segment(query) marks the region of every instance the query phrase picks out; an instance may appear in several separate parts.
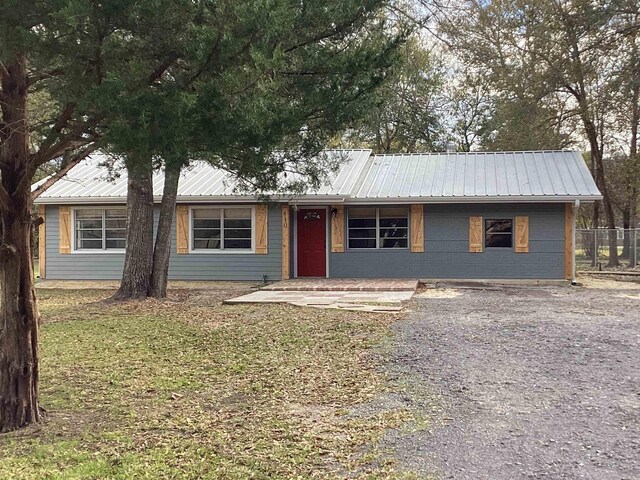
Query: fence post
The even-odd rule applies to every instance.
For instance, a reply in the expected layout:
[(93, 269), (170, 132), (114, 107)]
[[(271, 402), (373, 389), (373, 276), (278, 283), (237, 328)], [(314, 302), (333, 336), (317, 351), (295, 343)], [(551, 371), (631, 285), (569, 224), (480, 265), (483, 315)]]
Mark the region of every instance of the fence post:
[(637, 262), (637, 229), (633, 229), (629, 231), (632, 235), (631, 241), (631, 245), (629, 259), (629, 265), (632, 269), (636, 266)]
[(595, 267), (597, 266), (598, 252), (598, 230), (594, 228), (593, 233), (593, 239), (594, 237), (593, 244), (593, 251), (592, 266)]

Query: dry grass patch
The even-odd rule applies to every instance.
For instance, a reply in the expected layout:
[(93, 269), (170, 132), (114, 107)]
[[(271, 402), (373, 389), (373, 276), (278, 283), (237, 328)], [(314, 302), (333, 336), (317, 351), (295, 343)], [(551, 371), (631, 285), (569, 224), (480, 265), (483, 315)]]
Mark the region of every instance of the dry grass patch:
[(40, 305), (45, 321), (42, 330), (42, 402), (48, 413), (43, 425), (0, 437), (0, 478), (214, 478), (219, 479), (276, 478), (401, 478), (372, 447), (386, 430), (403, 424), (411, 414), (405, 410), (385, 411), (368, 419), (347, 415), (353, 406), (370, 400), (385, 390), (385, 380), (376, 367), (375, 347), (388, 337), (392, 316), (300, 308), (280, 305), (221, 305), (224, 293), (176, 291), (170, 300), (111, 305), (102, 301), (112, 293), (107, 291), (40, 290)]

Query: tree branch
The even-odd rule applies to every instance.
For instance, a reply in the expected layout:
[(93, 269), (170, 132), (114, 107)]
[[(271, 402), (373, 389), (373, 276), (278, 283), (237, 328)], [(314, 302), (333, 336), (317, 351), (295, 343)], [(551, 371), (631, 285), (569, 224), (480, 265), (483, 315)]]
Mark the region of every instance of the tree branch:
[(28, 87), (32, 86), (39, 81), (57, 76), (62, 74), (64, 72), (60, 67), (49, 72), (43, 72), (33, 75), (29, 75), (28, 80)]
[(65, 166), (52, 175), (34, 190), (32, 192), (32, 200), (34, 200), (47, 190), (70, 171), (74, 167), (97, 149), (97, 145), (92, 144), (87, 147), (76, 154), (73, 158), (69, 160)]
[(67, 125), (75, 109), (76, 104), (72, 102), (68, 102), (52, 128), (53, 131), (45, 140), (40, 147), (36, 156), (35, 163), (40, 164), (43, 158), (47, 157), (47, 152), (54, 144), (59, 137), (62, 131)]

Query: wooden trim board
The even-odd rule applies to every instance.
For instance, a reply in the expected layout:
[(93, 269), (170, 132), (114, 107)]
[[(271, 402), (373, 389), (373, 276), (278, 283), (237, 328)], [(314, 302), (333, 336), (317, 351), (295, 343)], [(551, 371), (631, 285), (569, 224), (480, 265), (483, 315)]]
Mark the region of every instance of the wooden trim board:
[(38, 213), (39, 217), (42, 217), (42, 222), (39, 226), (38, 231), (38, 249), (39, 271), (39, 278), (44, 279), (46, 276), (46, 226), (45, 222), (46, 214), (46, 209), (45, 205), (38, 205)]
[(291, 236), (290, 225), (290, 210), (288, 205), (284, 205), (281, 207), (282, 225), (282, 264), (281, 279), (285, 280), (290, 278), (290, 240)]
[(410, 207), (410, 218), (411, 240), (410, 250), (414, 253), (422, 253), (425, 251), (424, 246), (424, 206), (421, 204), (412, 204)]
[(565, 206), (565, 259), (564, 276), (566, 280), (573, 280), (573, 230), (573, 219), (574, 209), (573, 204), (567, 203)]

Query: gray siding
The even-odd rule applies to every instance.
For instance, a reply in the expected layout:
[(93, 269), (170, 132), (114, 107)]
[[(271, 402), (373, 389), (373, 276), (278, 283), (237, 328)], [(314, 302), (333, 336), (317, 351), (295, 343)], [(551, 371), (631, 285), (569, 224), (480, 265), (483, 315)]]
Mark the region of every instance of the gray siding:
[[(361, 251), (347, 250), (343, 253), (330, 253), (330, 277), (371, 278), (375, 277), (406, 278), (529, 279), (562, 279), (564, 275), (564, 204), (449, 204), (445, 205), (425, 205), (425, 253), (412, 253), (408, 250), (381, 250)], [(515, 253), (513, 249), (486, 249), (481, 253), (468, 253), (469, 216), (481, 216), (485, 218), (512, 218), (518, 215), (529, 215), (529, 253)]]
[[(268, 242), (269, 250), (267, 255), (246, 254), (197, 254), (179, 255), (175, 254), (175, 220), (172, 232), (172, 253), (170, 261), (169, 278), (175, 280), (262, 280), (264, 274), (270, 280), (279, 280), (281, 273), (281, 222), (280, 207), (269, 207), (268, 232)], [(124, 253), (74, 253), (66, 255), (59, 255), (59, 227), (58, 206), (46, 205), (46, 271), (47, 279), (90, 280), (116, 280), (121, 278), (124, 259)], [(157, 223), (159, 211), (156, 207), (154, 222)]]

